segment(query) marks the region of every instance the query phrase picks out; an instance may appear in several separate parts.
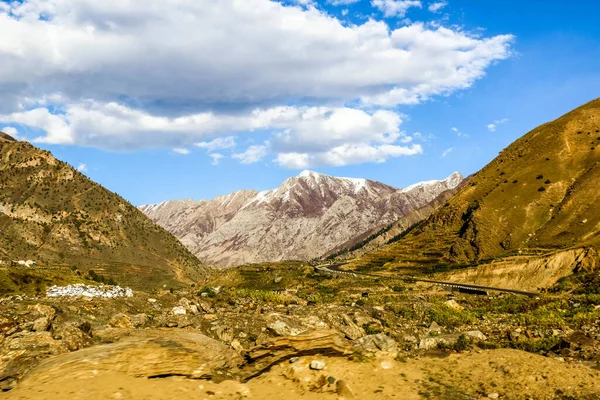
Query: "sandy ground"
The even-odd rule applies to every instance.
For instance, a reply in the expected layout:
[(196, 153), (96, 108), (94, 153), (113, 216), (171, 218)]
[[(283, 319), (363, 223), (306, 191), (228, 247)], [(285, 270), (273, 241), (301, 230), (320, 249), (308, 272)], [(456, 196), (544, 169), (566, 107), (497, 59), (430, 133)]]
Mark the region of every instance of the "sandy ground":
[[(101, 364), (91, 359), (86, 367), (78, 365), (76, 372), (64, 365), (49, 374), (47, 369), (40, 372), (35, 371), (15, 389), (1, 396), (10, 399), (84, 399), (88, 400), (115, 399), (331, 399), (417, 399), (426, 398), (449, 399), (479, 399), (498, 394), (500, 399), (600, 399), (600, 372), (586, 367), (515, 350), (492, 350), (451, 355), (443, 358), (425, 357), (403, 361), (380, 359), (367, 362), (356, 362), (341, 358), (305, 357), (292, 364), (285, 362), (274, 367), (271, 371), (246, 383), (227, 381), (220, 383), (176, 377), (152, 379), (140, 378), (103, 369)], [(316, 358), (325, 361), (327, 367), (320, 371), (310, 370), (309, 363)]]

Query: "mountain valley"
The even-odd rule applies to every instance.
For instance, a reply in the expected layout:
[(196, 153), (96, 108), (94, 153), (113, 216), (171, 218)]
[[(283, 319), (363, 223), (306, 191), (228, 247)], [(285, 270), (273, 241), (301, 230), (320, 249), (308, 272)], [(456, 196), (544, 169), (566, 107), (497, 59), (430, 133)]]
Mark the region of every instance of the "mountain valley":
[[(25, 143), (0, 134), (0, 257), (9, 260), (36, 260), (36, 264), (0, 264), (0, 389), (10, 399), (82, 398), (91, 399), (249, 398), (376, 399), (523, 399), (596, 400), (600, 391), (600, 326), (599, 185), (600, 100), (596, 100), (524, 135), (479, 172), (464, 179), (458, 172), (441, 181), (424, 182), (400, 189), (364, 179), (337, 178), (306, 170), (270, 192), (240, 191), (208, 201), (181, 200), (136, 208), (49, 154)], [(527, 290), (522, 294), (501, 292), (501, 288)], [(468, 283), (489, 288), (463, 289)], [(201, 263), (183, 244), (205, 261)]]

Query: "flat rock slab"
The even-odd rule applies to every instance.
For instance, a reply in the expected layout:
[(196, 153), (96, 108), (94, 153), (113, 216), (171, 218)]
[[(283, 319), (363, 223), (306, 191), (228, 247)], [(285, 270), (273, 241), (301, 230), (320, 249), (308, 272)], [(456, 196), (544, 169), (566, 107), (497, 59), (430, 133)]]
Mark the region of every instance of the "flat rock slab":
[(245, 362), (243, 366), (243, 381), (247, 381), (266, 372), (279, 363), (289, 360), (294, 357), (313, 355), (321, 355), (339, 357), (351, 356), (352, 352), (349, 342), (345, 339), (343, 335), (334, 330), (318, 330), (300, 335), (276, 338), (265, 343), (250, 350), (245, 353)]
[(88, 378), (104, 372), (120, 373), (128, 376), (142, 378), (160, 378), (178, 376), (196, 379), (211, 379), (217, 381), (228, 379), (236, 379), (236, 374), (241, 358), (227, 346), (202, 334), (190, 332), (159, 329), (140, 331), (115, 343), (101, 345), (58, 356), (44, 361), (25, 378), (28, 385), (41, 385), (68, 375), (75, 380)]

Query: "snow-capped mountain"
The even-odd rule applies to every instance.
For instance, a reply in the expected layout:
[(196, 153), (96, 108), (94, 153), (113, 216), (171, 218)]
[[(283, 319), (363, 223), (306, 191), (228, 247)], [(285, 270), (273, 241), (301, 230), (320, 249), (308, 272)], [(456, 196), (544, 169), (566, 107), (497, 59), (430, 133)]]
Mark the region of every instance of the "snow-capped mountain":
[(376, 230), (429, 203), (443, 192), (457, 187), (464, 178), (457, 172), (443, 180), (423, 182), (401, 189), (366, 179), (334, 177), (310, 171), (304, 171), (297, 176), (287, 179), (276, 189), (259, 192), (242, 190), (207, 201), (184, 200), (166, 201), (159, 204), (140, 206), (141, 210), (153, 220), (180, 239), (187, 247), (203, 261), (217, 266), (231, 266), (248, 263), (289, 259), (310, 259), (321, 256), (341, 245)]

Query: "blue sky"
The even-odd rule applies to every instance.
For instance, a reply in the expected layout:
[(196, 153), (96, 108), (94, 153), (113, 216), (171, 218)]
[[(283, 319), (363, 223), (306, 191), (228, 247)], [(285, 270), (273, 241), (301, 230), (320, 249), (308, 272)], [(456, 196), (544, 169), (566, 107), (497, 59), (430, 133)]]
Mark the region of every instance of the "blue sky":
[(306, 168), (337, 176), (365, 177), (400, 187), (422, 180), (441, 179), (456, 170), (466, 175), (476, 172), (506, 146), (530, 130), (600, 95), (600, 28), (596, 16), (600, 14), (599, 2), (468, 1), (364, 0), (334, 6), (327, 2), (282, 2), (283, 8), (267, 0), (229, 1), (156, 0), (154, 9), (136, 0), (125, 6), (116, 0), (104, 2), (51, 0), (0, 4), (0, 75), (0, 128), (36, 144), (84, 171), (88, 176), (137, 205), (181, 198), (209, 198), (240, 189), (269, 189)]

